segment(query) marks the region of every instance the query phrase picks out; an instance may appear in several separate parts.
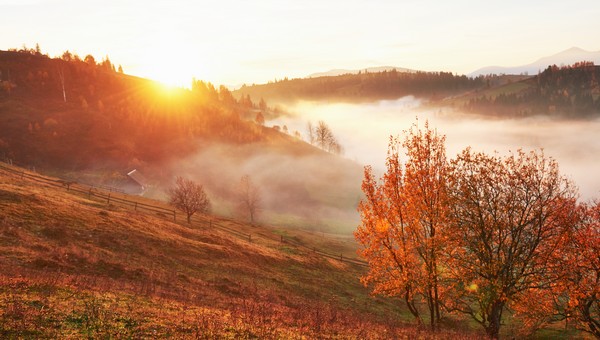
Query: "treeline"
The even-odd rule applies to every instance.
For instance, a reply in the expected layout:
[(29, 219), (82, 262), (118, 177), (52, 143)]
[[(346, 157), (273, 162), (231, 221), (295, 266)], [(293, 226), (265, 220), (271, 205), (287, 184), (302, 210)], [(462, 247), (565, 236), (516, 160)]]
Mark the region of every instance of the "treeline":
[(477, 96), (469, 100), (464, 106), (465, 110), (488, 113), (516, 115), (541, 114), (556, 114), (576, 116), (583, 116), (600, 113), (600, 66), (596, 66), (591, 62), (581, 62), (573, 65), (560, 67), (553, 64), (533, 78), (523, 82), (528, 85), (523, 91), (503, 93), (492, 96)]
[(179, 89), (167, 91), (158, 83), (120, 73), (108, 57), (98, 64), (92, 56), (81, 58), (67, 51), (60, 58), (51, 58), (43, 54), (37, 48), (14, 51), (0, 51), (0, 134), (0, 156), (12, 158), (23, 164), (78, 169), (110, 164), (138, 166), (148, 162), (158, 162), (188, 154), (196, 148), (199, 141), (211, 142), (242, 143), (281, 139), (275, 131), (256, 124), (245, 117), (254, 117), (255, 111), (268, 108), (264, 100), (257, 105), (247, 96), (237, 101), (228, 89), (222, 86), (217, 90), (212, 84), (194, 80), (191, 90)]
[(450, 72), (401, 72), (392, 70), (372, 73), (368, 72), (362, 72), (358, 74), (348, 74), (339, 76), (296, 79), (285, 79), (268, 84), (260, 85), (244, 86), (233, 93), (239, 96), (250, 95), (255, 98), (265, 98), (269, 100), (289, 101), (298, 100), (329, 100), (352, 101), (366, 101), (384, 99), (394, 99), (409, 95), (431, 98), (439, 98), (452, 94), (460, 93), (483, 86), (485, 82), (483, 77), (471, 78), (461, 75), (455, 75)]

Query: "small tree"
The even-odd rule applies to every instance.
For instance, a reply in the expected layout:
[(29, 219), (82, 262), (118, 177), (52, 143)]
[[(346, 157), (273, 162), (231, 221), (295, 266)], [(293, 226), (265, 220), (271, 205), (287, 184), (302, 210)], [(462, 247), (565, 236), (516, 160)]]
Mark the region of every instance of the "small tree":
[(343, 150), (342, 146), (338, 142), (329, 126), (323, 121), (319, 121), (316, 127), (313, 127), (312, 123), (309, 121), (307, 127), (310, 145), (315, 145), (325, 151), (336, 154), (341, 154)]
[(262, 111), (266, 111), (267, 109), (267, 104), (263, 98), (261, 98), (259, 103), (259, 107)]
[(257, 217), (258, 212), (260, 208), (261, 201), (261, 197), (260, 192), (258, 188), (252, 181), (248, 175), (244, 175), (241, 179), (240, 182), (237, 195), (238, 195), (238, 206), (240, 211), (243, 215), (247, 215), (248, 219), (251, 223), (254, 223)]
[(258, 112), (255, 117), (255, 123), (259, 125), (264, 126), (265, 122), (265, 119), (263, 114), (261, 113), (263, 112)]
[(175, 186), (168, 190), (170, 204), (186, 213), (187, 217), (187, 222), (191, 224), (191, 216), (197, 212), (204, 213), (208, 212), (210, 206), (210, 202), (203, 188), (203, 186), (192, 181), (178, 176), (176, 179)]
[(307, 126), (308, 140), (311, 145), (314, 145), (315, 141), (315, 137), (314, 128), (312, 124), (312, 122), (308, 121), (307, 124)]

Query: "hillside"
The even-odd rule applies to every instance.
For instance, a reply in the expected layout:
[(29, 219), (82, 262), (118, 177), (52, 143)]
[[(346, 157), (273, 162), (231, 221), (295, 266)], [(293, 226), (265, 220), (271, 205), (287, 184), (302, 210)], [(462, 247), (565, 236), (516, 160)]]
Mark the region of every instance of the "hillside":
[[(306, 232), (251, 226), (211, 216), (201, 216), (198, 221), (211, 220), (210, 224), (196, 222), (191, 226), (174, 223), (168, 217), (142, 213), (52, 184), (55, 180), (28, 173), (24, 177), (1, 169), (0, 174), (0, 282), (0, 300), (4, 307), (0, 312), (0, 337), (37, 337), (62, 338), (66, 337), (187, 338), (398, 338), (416, 336), (419, 331), (402, 323), (405, 313), (394, 300), (371, 297), (357, 280), (364, 267), (324, 257), (311, 250), (311, 245), (327, 251), (353, 253), (354, 243)], [(240, 232), (254, 235), (250, 240), (238, 237)], [(451, 330), (441, 337), (457, 337)]]
[(497, 86), (492, 86), (441, 101), (443, 105), (450, 105), (463, 111), (479, 113), (488, 115), (511, 116), (546, 115), (577, 118), (596, 117), (600, 112), (600, 86), (598, 82), (600, 78), (600, 66), (596, 66), (592, 63), (576, 63), (569, 66), (559, 67), (555, 65), (549, 66), (542, 72), (535, 76)]
[(194, 145), (196, 140), (237, 144), (257, 142), (286, 143), (289, 138), (241, 119), (252, 106), (236, 102), (225, 88), (216, 89), (211, 85), (197, 80), (191, 91), (183, 89), (169, 89), (155, 82), (115, 72), (110, 61), (97, 65), (93, 59), (84, 61), (70, 57), (52, 59), (45, 56), (25, 53), (0, 51), (0, 80), (3, 84), (0, 94), (1, 125), (4, 153), (24, 164), (31, 166), (44, 166), (76, 169), (101, 167), (108, 163), (126, 164), (163, 161), (190, 154), (198, 147)]
[[(300, 139), (254, 122), (255, 114), (261, 109), (248, 96), (237, 101), (228, 89), (198, 80), (193, 82), (191, 90), (167, 88), (156, 82), (117, 72), (108, 58), (98, 64), (90, 55), (82, 59), (66, 52), (61, 58), (52, 58), (30, 51), (0, 51), (0, 159), (9, 159), (15, 164), (78, 181), (98, 185), (105, 185), (127, 190), (131, 180), (127, 175), (134, 169), (145, 178), (145, 195), (163, 199), (175, 176), (185, 176), (203, 184), (214, 202), (216, 212), (229, 216), (235, 216), (235, 192), (237, 183), (243, 175), (250, 175), (263, 191), (263, 221), (275, 220), (290, 225), (347, 232), (355, 228), (357, 217), (355, 209), (360, 192), (361, 167), (357, 164), (319, 150)], [(334, 186), (330, 178), (338, 179)]]
[(474, 79), (459, 75), (455, 75), (450, 72), (402, 72), (394, 69), (380, 72), (361, 72), (357, 74), (347, 74), (296, 79), (286, 79), (272, 83), (259, 85), (244, 86), (232, 93), (237, 97), (242, 98), (249, 95), (253, 98), (263, 98), (271, 102), (291, 102), (299, 100), (319, 101), (364, 102), (386, 99), (395, 99), (410, 95), (428, 99), (439, 99), (447, 96), (459, 94), (479, 87), (483, 85), (482, 77)]
[(387, 71), (391, 71), (395, 70), (399, 72), (416, 72), (418, 71), (406, 68), (391, 66), (382, 66), (380, 67), (373, 67), (357, 70), (339, 69), (335, 69), (323, 72), (319, 72), (315, 73), (309, 75), (308, 78), (330, 76), (338, 76), (346, 74), (357, 74), (365, 72), (368, 73), (374, 73)]

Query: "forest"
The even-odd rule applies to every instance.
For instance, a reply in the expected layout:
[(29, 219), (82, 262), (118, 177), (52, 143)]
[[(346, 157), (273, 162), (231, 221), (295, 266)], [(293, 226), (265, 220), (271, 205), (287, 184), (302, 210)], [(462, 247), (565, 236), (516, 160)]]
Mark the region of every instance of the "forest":
[(464, 104), (463, 109), (470, 112), (489, 113), (504, 115), (521, 116), (535, 114), (541, 114), (560, 115), (566, 117), (584, 117), (600, 113), (600, 86), (598, 82), (600, 78), (600, 67), (590, 62), (583, 62), (561, 67), (554, 65), (549, 66), (533, 78), (521, 81), (523, 86), (519, 90), (514, 91), (506, 87), (506, 91), (500, 91), (494, 94), (475, 94)]
[(191, 139), (217, 140), (234, 143), (245, 143), (264, 140), (275, 135), (269, 130), (243, 120), (242, 117), (255, 108), (250, 100), (236, 101), (226, 87), (216, 89), (212, 84), (194, 80), (191, 91), (176, 89), (167, 91), (158, 83), (117, 72), (107, 57), (102, 63), (96, 63), (91, 55), (83, 59), (66, 51), (61, 58), (52, 59), (40, 54), (10, 52), (0, 52), (0, 76), (3, 86), (0, 96), (0, 108), (3, 130), (2, 142), (4, 155), (32, 166), (50, 166), (77, 169), (97, 166), (101, 163), (133, 164), (139, 162), (160, 162), (171, 158), (188, 154), (194, 150)]
[(271, 101), (320, 100), (359, 102), (398, 98), (411, 95), (431, 99), (439, 99), (447, 96), (461, 93), (481, 87), (484, 83), (484, 77), (470, 78), (463, 75), (455, 75), (450, 72), (400, 72), (394, 69), (390, 71), (376, 72), (362, 72), (358, 74), (348, 74), (337, 76), (327, 76), (312, 78), (285, 79), (261, 85), (244, 86), (233, 92), (237, 96), (249, 95), (254, 98), (265, 98)]
[(551, 65), (535, 76), (494, 74), (471, 77), (444, 72), (400, 72), (395, 70), (297, 79), (284, 79), (261, 85), (244, 86), (232, 93), (238, 97), (251, 96), (255, 98), (264, 98), (270, 101), (287, 103), (301, 100), (308, 101), (371, 102), (381, 100), (392, 100), (407, 96), (413, 96), (425, 101), (428, 106), (442, 108), (447, 107), (464, 112), (496, 116), (514, 116), (549, 115), (567, 117), (588, 117), (600, 113), (600, 67), (590, 62), (581, 61), (572, 65), (561, 66)]

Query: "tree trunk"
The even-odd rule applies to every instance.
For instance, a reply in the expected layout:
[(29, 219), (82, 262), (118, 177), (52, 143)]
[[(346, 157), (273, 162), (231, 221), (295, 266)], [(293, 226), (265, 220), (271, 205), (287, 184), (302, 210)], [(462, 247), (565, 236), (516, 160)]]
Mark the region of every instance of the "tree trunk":
[(407, 290), (406, 289), (405, 296), (405, 301), (409, 310), (411, 313), (415, 318), (418, 324), (420, 325), (422, 324), (422, 320), (419, 314), (418, 310), (414, 304), (412, 300), (411, 302), (409, 291)]
[(428, 306), (430, 317), (430, 324), (431, 330), (435, 330), (435, 321), (436, 323), (435, 316), (434, 306), (435, 302), (433, 296), (433, 288), (431, 284), (430, 283), (428, 289), (427, 294), (427, 298)]
[(594, 335), (595, 337), (600, 339), (600, 324), (599, 320), (595, 320), (592, 314), (591, 310), (594, 303), (594, 299), (590, 299), (580, 307), (583, 316), (583, 320), (588, 326), (590, 333)]
[(433, 281), (434, 305), (435, 315), (437, 327), (439, 330), (440, 326), (440, 323), (441, 319), (440, 310), (438, 282), (437, 260), (436, 259), (435, 253), (432, 249), (432, 259)]
[(502, 313), (503, 313), (504, 302), (500, 301), (495, 301), (492, 306), (491, 311), (488, 317), (489, 322), (485, 329), (488, 336), (493, 339), (499, 339), (499, 332), (501, 324)]
[(440, 308), (439, 299), (437, 273), (434, 277), (434, 300), (435, 306), (434, 304), (436, 320), (437, 327), (439, 330), (441, 321)]

